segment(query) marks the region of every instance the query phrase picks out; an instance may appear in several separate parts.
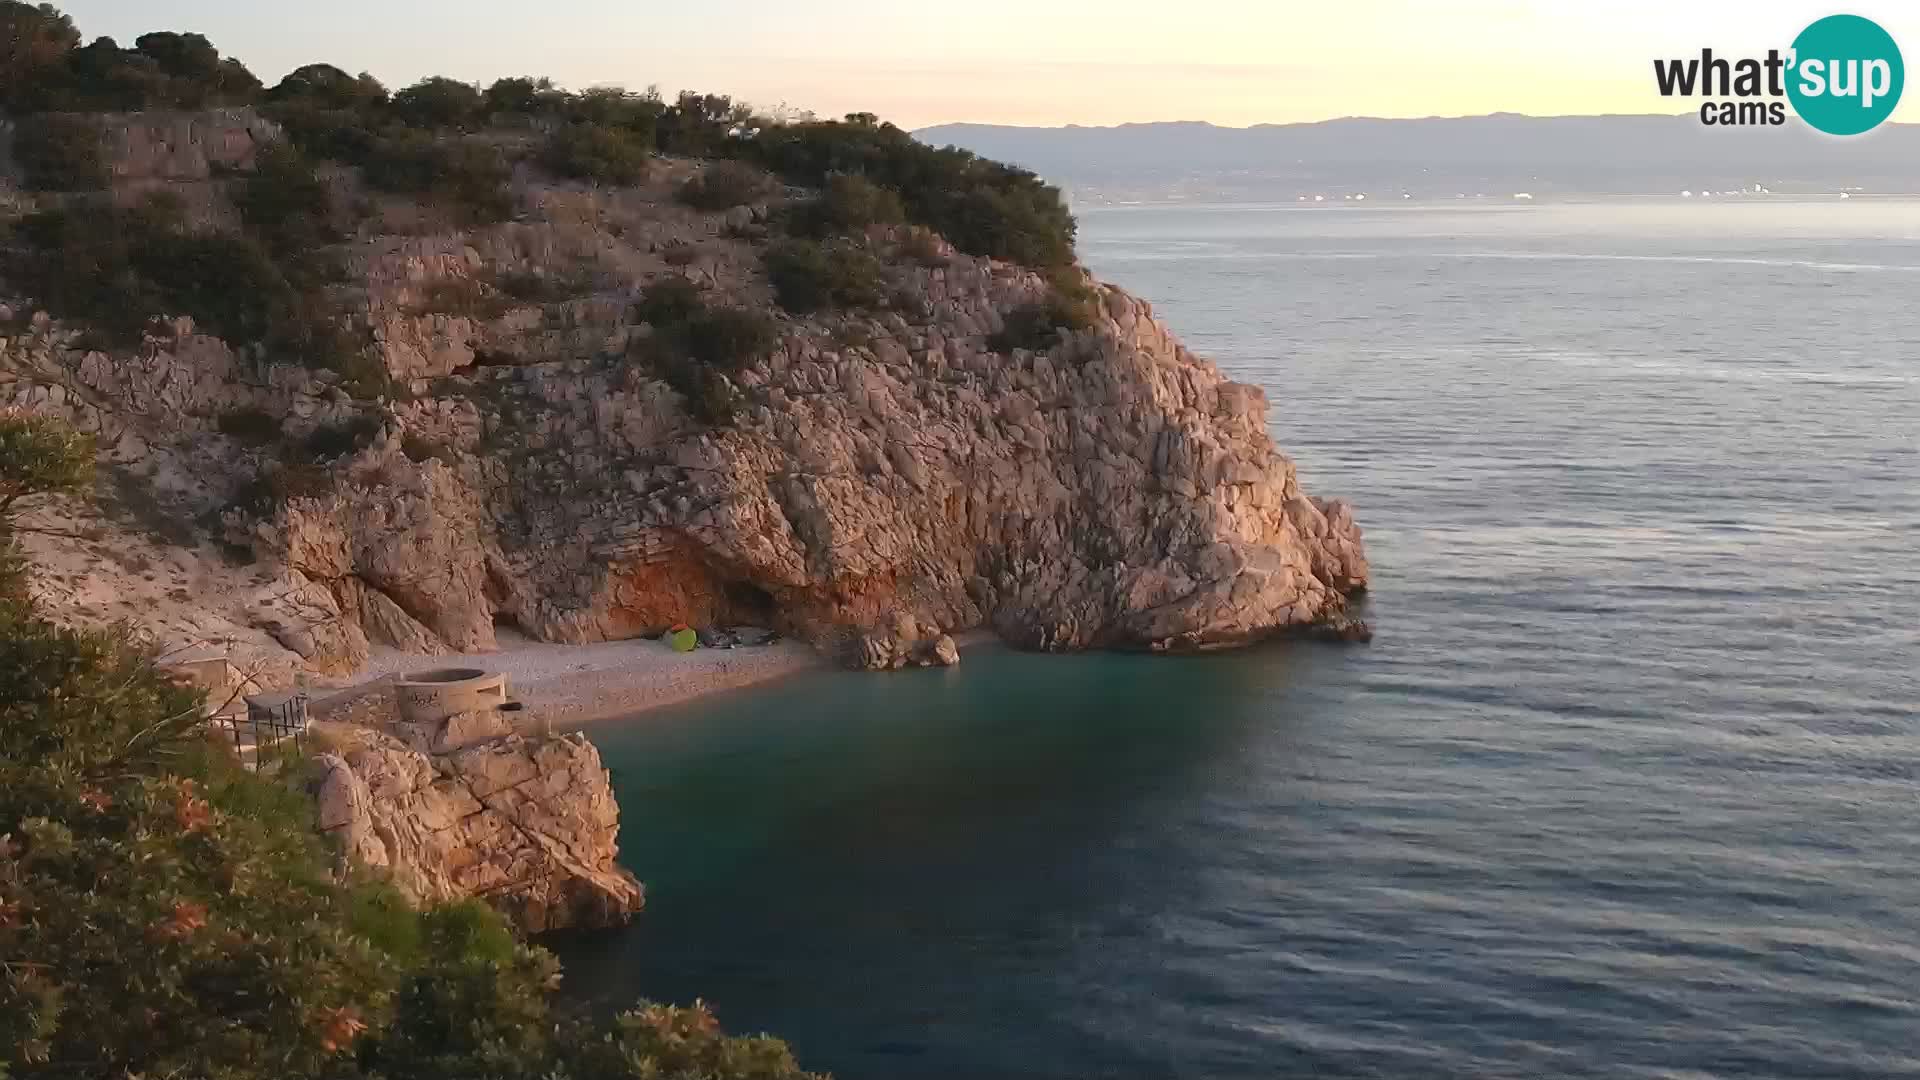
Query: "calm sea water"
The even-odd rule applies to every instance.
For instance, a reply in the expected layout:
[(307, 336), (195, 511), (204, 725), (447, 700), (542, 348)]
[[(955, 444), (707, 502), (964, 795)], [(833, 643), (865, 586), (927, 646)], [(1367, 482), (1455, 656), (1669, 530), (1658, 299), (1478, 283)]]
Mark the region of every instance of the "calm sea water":
[(788, 1037), (808, 1064), (845, 1077), (1920, 1077), (1920, 293), (1920, 205), (1856, 201), (1813, 204), (1539, 206), (1459, 210), (1121, 209), (1083, 214), (1083, 253), (1100, 274), (1150, 298), (1195, 349), (1270, 393), (1273, 429), (1313, 491), (1355, 500), (1375, 565), (1371, 648), (1284, 644), (1208, 658), (1040, 657), (975, 648), (959, 670), (870, 677), (824, 673), (597, 731), (624, 806), (623, 858), (651, 886), (651, 909), (631, 931), (562, 942), (573, 989), (599, 997), (710, 998), (730, 1026)]

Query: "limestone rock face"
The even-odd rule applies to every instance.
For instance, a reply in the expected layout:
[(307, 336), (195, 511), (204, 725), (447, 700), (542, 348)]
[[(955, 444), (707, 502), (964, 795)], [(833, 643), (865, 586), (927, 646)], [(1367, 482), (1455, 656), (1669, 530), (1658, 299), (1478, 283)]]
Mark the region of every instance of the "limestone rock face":
[[(97, 434), (110, 462), (179, 461), (155, 476), (200, 478), (199, 511), (228, 504), (244, 480), (293, 479), (263, 518), (228, 510), (227, 533), (291, 583), (280, 595), (312, 619), (263, 609), (248, 616), (321, 671), (348, 668), (372, 643), (417, 652), (491, 650), (497, 625), (565, 644), (656, 635), (673, 624), (770, 626), (868, 669), (947, 662), (940, 637), (983, 627), (1026, 649), (1199, 649), (1238, 644), (1286, 630), (1342, 624), (1368, 573), (1360, 529), (1346, 504), (1310, 496), (1268, 434), (1268, 400), (1183, 347), (1144, 301), (1082, 275), (1090, 318), (1043, 350), (992, 347), (1009, 315), (1055, 289), (1042, 274), (876, 226), (866, 238), (883, 263), (885, 306), (796, 316), (780, 311), (764, 269), (768, 205), (702, 215), (672, 197), (686, 163), (663, 163), (637, 188), (584, 188), (518, 176), (516, 220), (482, 228), (367, 237), (347, 251), (356, 321), (404, 395), (355, 402), (329, 377), (226, 346), (179, 321), (132, 358), (108, 357), (40, 319), (18, 338), (0, 338), (0, 401), (71, 416)], [(726, 374), (742, 404), (727, 423), (700, 423), (652, 363), (633, 299), (670, 274), (699, 284), (705, 301), (769, 313), (779, 333), (769, 353)], [(373, 431), (348, 455), (294, 468), (287, 453), (320, 429)], [(256, 411), (282, 426), (276, 442), (249, 447), (223, 435), (223, 419)]]
[[(673, 623), (775, 622), (870, 670), (946, 661), (938, 636), (985, 625), (1013, 644), (1044, 651), (1124, 646), (1178, 651), (1236, 644), (1341, 617), (1368, 575), (1360, 531), (1348, 506), (1308, 495), (1268, 435), (1263, 391), (1232, 382), (1180, 345), (1140, 299), (1090, 281), (1101, 315), (1047, 351), (991, 352), (985, 340), (1012, 308), (1043, 296), (1048, 285), (1031, 270), (952, 255), (942, 266), (893, 266), (892, 286), (916, 317), (828, 314), (786, 323), (773, 355), (738, 375), (747, 405), (728, 428), (706, 429), (661, 410), (657, 385), (630, 364), (571, 363), (470, 371), (471, 397), (496, 402), (476, 433), (416, 404), (421, 428), (474, 454), (418, 464), (388, 450), (368, 450), (354, 470), (379, 482), (320, 500), (297, 500), (258, 536), (266, 554), (320, 581), (354, 576), (374, 586), (441, 641), (460, 650), (488, 648), (502, 619), (544, 640), (587, 642), (657, 633)], [(401, 356), (395, 375), (419, 370)]]
[(323, 754), (316, 796), (319, 828), (339, 838), (345, 856), (356, 865), (383, 873), (415, 904), (426, 905), (468, 898), (482, 898), (529, 933), (569, 927), (597, 927), (624, 923), (643, 906), (641, 884), (615, 863), (619, 811), (596, 749), (578, 733), (551, 737), (508, 736), (443, 754), (427, 754), (384, 738), (345, 754)]
[(258, 149), (279, 136), (278, 127), (248, 108), (193, 111), (157, 111), (102, 116), (107, 144), (107, 157), (116, 180), (201, 181), (209, 179), (216, 167), (251, 171)]

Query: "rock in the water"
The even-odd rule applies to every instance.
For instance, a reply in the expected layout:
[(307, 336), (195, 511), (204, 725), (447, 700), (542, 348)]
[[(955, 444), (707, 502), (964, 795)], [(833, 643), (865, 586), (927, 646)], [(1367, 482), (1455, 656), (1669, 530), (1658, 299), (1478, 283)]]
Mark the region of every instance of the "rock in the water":
[(443, 755), (427, 755), (386, 738), (344, 754), (323, 754), (317, 796), (318, 825), (341, 841), (344, 855), (356, 865), (384, 873), (407, 898), (420, 906), (477, 897), (497, 908), (526, 932), (623, 924), (643, 906), (642, 885), (615, 862), (619, 811), (596, 749), (580, 734), (540, 738), (510, 736)]
[(924, 644), (921, 653), (924, 663), (928, 666), (952, 667), (959, 664), (960, 656), (957, 644), (951, 636), (942, 633)]

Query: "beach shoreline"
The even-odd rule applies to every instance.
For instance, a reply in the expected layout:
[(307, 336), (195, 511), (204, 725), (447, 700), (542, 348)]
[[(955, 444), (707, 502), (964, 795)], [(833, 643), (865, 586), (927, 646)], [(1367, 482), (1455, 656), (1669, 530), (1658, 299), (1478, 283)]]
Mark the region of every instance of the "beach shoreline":
[(502, 631), (496, 651), (432, 656), (386, 651), (376, 652), (361, 670), (318, 702), (321, 710), (360, 702), (403, 673), (467, 665), (506, 675), (509, 698), (522, 702), (557, 730), (571, 730), (606, 721), (629, 718), (722, 691), (757, 685), (829, 665), (825, 657), (804, 642), (785, 640), (768, 645), (727, 649), (702, 648), (681, 654), (656, 638), (578, 645), (544, 643)]

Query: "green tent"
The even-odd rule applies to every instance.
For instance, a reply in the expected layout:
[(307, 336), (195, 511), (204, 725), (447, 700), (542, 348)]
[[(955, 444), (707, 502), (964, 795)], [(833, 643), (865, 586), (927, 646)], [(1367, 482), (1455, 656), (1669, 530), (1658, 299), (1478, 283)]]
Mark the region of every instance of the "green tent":
[(676, 652), (692, 652), (698, 645), (698, 636), (695, 630), (683, 626), (667, 633), (666, 640)]

